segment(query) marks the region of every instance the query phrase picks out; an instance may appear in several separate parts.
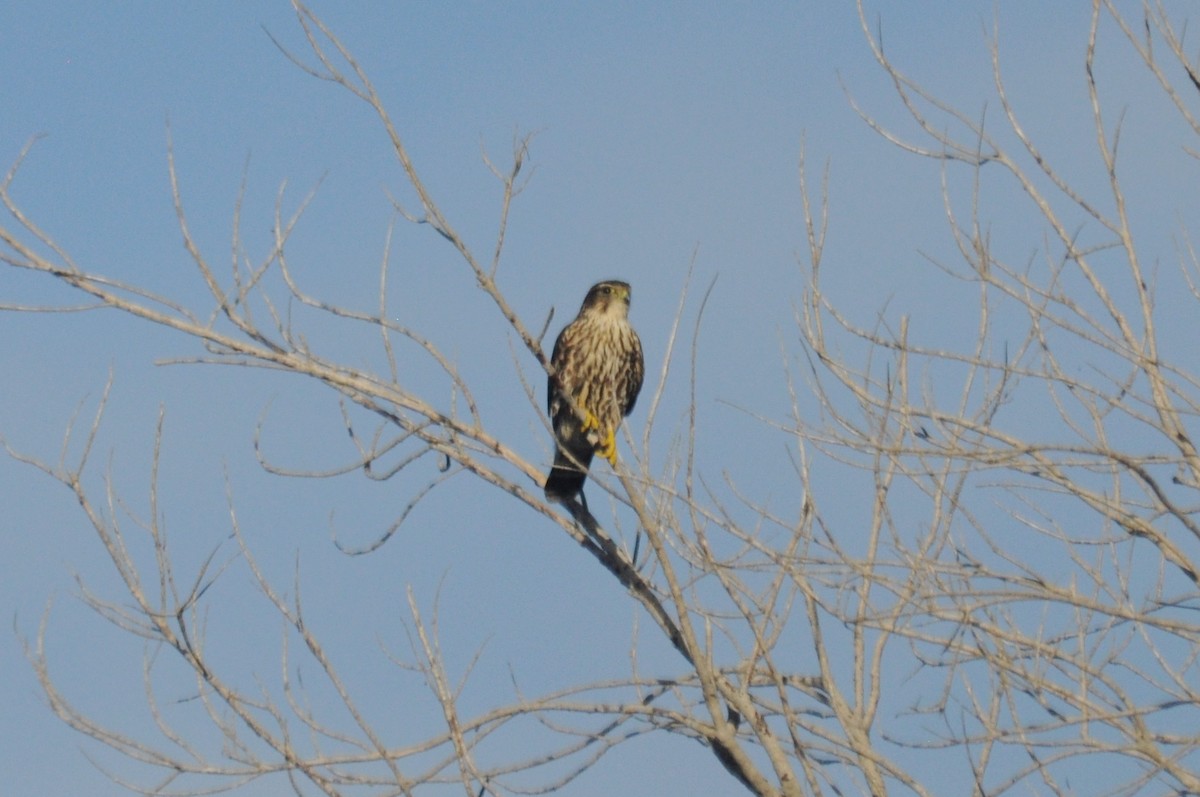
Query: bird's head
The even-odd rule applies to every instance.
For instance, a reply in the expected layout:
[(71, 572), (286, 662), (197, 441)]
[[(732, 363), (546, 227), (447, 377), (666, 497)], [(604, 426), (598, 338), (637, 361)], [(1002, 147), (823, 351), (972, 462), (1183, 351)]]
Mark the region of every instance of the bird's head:
[(623, 318), (627, 316), (631, 298), (631, 289), (628, 283), (616, 280), (607, 280), (595, 284), (588, 292), (582, 306), (581, 311), (594, 312)]

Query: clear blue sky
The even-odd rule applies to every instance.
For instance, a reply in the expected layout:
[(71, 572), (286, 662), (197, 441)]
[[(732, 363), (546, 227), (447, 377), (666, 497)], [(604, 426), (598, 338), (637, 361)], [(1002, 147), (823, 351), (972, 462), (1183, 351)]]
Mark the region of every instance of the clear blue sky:
[[(432, 192), (471, 244), (486, 252), (496, 225), (498, 186), (480, 160), (481, 146), (503, 164), (515, 135), (533, 131), (533, 179), (513, 211), (501, 283), (534, 326), (555, 306), (557, 330), (594, 280), (615, 275), (634, 284), (633, 317), (655, 366), (693, 253), (699, 289), (718, 276), (702, 336), (701, 405), (715, 477), (726, 467), (786, 504), (795, 486), (767, 481), (787, 465), (786, 446), (730, 405), (782, 418), (788, 409), (779, 347), (794, 347), (793, 308), (805, 286), (797, 161), (803, 140), (814, 175), (829, 161), (831, 214), (826, 286), (849, 312), (868, 322), (885, 300), (935, 325), (955, 315), (920, 253), (949, 252), (935, 166), (900, 154), (857, 119), (842, 87), (887, 120), (902, 118), (848, 3), (825, 0), (809, 3), (455, 3), (314, 4), (375, 80)], [(505, 661), (521, 661), (523, 686), (559, 685), (581, 666), (607, 660), (619, 673), (632, 613), (616, 585), (549, 524), (483, 486), (460, 479), (430, 500), (396, 539), (372, 556), (348, 560), (330, 546), (330, 517), (351, 542), (373, 538), (407, 502), (406, 485), (283, 480), (260, 472), (251, 446), (256, 420), (266, 412), (265, 450), (292, 467), (334, 466), (349, 458), (335, 403), (317, 386), (245, 370), (154, 364), (200, 353), (191, 341), (108, 314), (0, 316), (0, 431), (13, 447), (54, 460), (64, 427), (81, 401), (89, 414), (110, 371), (116, 381), (89, 484), (98, 492), (109, 461), (116, 490), (144, 512), (153, 432), (160, 405), (167, 413), (160, 507), (183, 560), (196, 563), (227, 534), (226, 477), (252, 544), (283, 584), (298, 555), (313, 616), (343, 650), (364, 650), (344, 665), (382, 694), (414, 687), (384, 661), (378, 643), (403, 653), (404, 586), (429, 607), (440, 583), (446, 647), (461, 667), (482, 642), (498, 688), (505, 688)], [(387, 193), (408, 197), (380, 129), (364, 105), (290, 65), (263, 30), (303, 54), (304, 42), (286, 2), (219, 3), (7, 3), (0, 6), (0, 161), (6, 169), (29, 138), (41, 134), (12, 191), (25, 210), (85, 267), (193, 302), (204, 289), (185, 255), (171, 206), (166, 163), (168, 119), (191, 229), (214, 262), (225, 265), (236, 197), (244, 174), (243, 236), (252, 256), (266, 251), (275, 194), (286, 180), (288, 209), (320, 180), (320, 189), (294, 241), (296, 268), (313, 292), (371, 309), (389, 210)], [(136, 732), (147, 727), (140, 682), (140, 645), (112, 631), (80, 604), (76, 575), (103, 595), (117, 595), (112, 571), (66, 490), (40, 474), (0, 457), (0, 615), (13, 630), (0, 633), (0, 764), (6, 795), (123, 795), (86, 758), (120, 764), (52, 717), (22, 651), (50, 601), (49, 637), (55, 678), (81, 706)], [(471, 278), (434, 235), (402, 226), (393, 252), (394, 311), (418, 328), (431, 329), (482, 388), (495, 427), (532, 458), (546, 445), (535, 414), (512, 382), (505, 341), (476, 356), (472, 336), (498, 327), (485, 302), (462, 298)], [(990, 87), (983, 29), (994, 17), (992, 2), (870, 3), (895, 62), (973, 114), (982, 111)], [(1086, 13), (1065, 4), (1001, 3), (1001, 42), (1010, 81), (1036, 126), (1069, 156), (1072, 130), (1054, 111), (1079, 107)], [(725, 775), (702, 748), (675, 741), (619, 753), (622, 762), (572, 786), (570, 794), (704, 793)], [(240, 626), (238, 604), (251, 585), (239, 573), (215, 597), (234, 617), (212, 624), (222, 652), (275, 673), (277, 627), (260, 614)], [(0, 302), (54, 303), (66, 296), (43, 281), (0, 270)], [(358, 340), (324, 340), (354, 362)], [(666, 407), (678, 413), (684, 395), (683, 371)], [(668, 755), (687, 771), (656, 765), (653, 755)]]

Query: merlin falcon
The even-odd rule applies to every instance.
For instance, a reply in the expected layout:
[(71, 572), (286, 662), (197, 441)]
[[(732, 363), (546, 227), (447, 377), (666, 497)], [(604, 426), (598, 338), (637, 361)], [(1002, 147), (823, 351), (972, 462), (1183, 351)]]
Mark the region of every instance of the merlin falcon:
[(554, 463), (545, 484), (546, 498), (559, 501), (581, 495), (591, 461), (597, 453), (612, 465), (616, 463), (616, 432), (622, 420), (633, 408), (643, 381), (644, 363), (640, 339), (628, 321), (631, 290), (627, 282), (612, 280), (597, 283), (588, 292), (577, 317), (561, 331), (554, 345), (548, 388), (548, 409), (556, 445)]

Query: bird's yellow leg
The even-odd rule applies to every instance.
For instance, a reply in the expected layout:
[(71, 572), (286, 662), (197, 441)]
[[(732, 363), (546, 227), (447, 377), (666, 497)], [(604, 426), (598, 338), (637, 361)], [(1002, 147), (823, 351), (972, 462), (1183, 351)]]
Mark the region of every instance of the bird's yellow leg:
[[(610, 429), (602, 432), (601, 438), (595, 445), (595, 450), (600, 456), (609, 461), (610, 465), (615, 467), (617, 456), (615, 433), (615, 429)], [(601, 424), (599, 420), (592, 412), (585, 410), (582, 428), (584, 432), (595, 430), (601, 432)]]
[(615, 467), (617, 459), (617, 449), (615, 437), (615, 429), (608, 429), (604, 435), (603, 439), (597, 447), (597, 453), (610, 462), (610, 466)]

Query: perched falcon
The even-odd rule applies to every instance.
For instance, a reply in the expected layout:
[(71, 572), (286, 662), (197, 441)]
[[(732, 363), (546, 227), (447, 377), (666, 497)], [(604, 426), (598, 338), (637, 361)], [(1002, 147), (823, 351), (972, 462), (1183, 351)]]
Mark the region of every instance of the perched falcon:
[(629, 284), (614, 280), (597, 283), (588, 292), (577, 317), (561, 331), (555, 343), (551, 362), (553, 369), (548, 386), (548, 409), (557, 444), (554, 463), (545, 485), (547, 499), (561, 500), (581, 493), (593, 455), (598, 453), (614, 466), (616, 462), (616, 432), (622, 420), (633, 408), (643, 381), (644, 366), (641, 342), (628, 320), (631, 291)]

